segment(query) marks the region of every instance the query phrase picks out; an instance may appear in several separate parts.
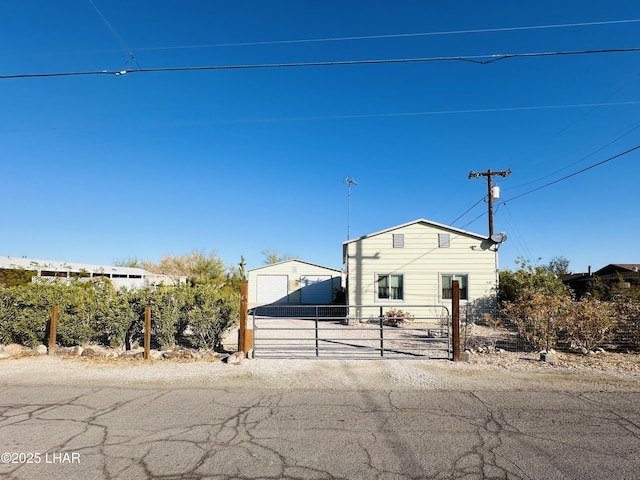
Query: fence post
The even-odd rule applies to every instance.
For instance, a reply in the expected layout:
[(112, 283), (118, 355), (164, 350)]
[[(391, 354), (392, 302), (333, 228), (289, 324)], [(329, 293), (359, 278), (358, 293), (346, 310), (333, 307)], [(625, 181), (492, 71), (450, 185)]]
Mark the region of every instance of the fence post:
[(239, 332), (238, 351), (243, 351), (246, 355), (252, 347), (253, 341), (252, 331), (248, 331), (248, 282), (244, 281), (240, 283), (240, 301), (239, 324)]
[(460, 302), (459, 280), (453, 280), (452, 284), (452, 336), (453, 358), (453, 362), (458, 362), (461, 360), (460, 355)]
[(380, 329), (380, 356), (383, 357), (384, 355), (384, 344), (383, 323), (383, 307), (380, 307), (379, 321)]
[(144, 337), (144, 358), (145, 360), (149, 359), (150, 355), (150, 349), (151, 327), (151, 306), (146, 306), (145, 309)]
[(319, 357), (319, 339), (318, 318), (318, 307), (316, 307), (315, 312), (316, 310), (315, 319), (315, 339), (316, 357)]
[(50, 323), (49, 334), (49, 338), (48, 355), (53, 355), (56, 351), (56, 335), (58, 319), (58, 306), (53, 306), (52, 309)]

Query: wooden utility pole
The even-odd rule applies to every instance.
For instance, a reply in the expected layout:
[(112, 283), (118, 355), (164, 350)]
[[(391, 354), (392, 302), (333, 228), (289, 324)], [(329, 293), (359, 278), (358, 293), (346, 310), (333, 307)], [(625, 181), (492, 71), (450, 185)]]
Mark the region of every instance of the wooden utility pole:
[(454, 362), (459, 362), (461, 358), (460, 337), (460, 305), (459, 280), (453, 280), (452, 285), (452, 327), (451, 331), (452, 343), (452, 358)]
[(484, 176), (487, 177), (488, 193), (488, 204), (489, 226), (489, 239), (494, 235), (493, 226), (493, 203), (492, 180), (492, 176), (499, 176), (506, 177), (511, 174), (511, 170), (493, 172), (493, 171), (489, 169), (485, 172), (475, 172), (471, 171), (468, 176), (468, 179)]

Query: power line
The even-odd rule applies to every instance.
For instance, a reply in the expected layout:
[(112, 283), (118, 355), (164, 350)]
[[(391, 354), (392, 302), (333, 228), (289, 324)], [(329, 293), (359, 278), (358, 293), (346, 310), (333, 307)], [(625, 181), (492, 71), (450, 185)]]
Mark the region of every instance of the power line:
[(602, 146), (597, 149), (591, 153), (569, 164), (557, 171), (544, 176), (539, 178), (514, 187), (510, 187), (509, 190), (511, 190), (526, 186), (540, 181), (550, 177), (575, 165), (582, 162), (598, 153), (640, 128), (640, 122), (632, 128), (626, 131), (609, 142)]
[[(234, 120), (215, 120), (180, 122), (175, 122), (146, 124), (136, 123), (137, 127), (148, 128), (159, 128), (189, 126), (220, 125), (259, 123), (301, 122), (335, 120), (350, 120), (374, 118), (383, 118), (461, 114), (478, 113), (523, 111), (547, 109), (580, 108), (591, 107), (640, 105), (640, 101), (632, 101), (628, 102), (621, 102), (590, 104), (577, 104), (534, 106), (454, 110), (407, 112), (368, 114), (337, 115), (329, 116), (288, 117), (274, 118), (249, 118)], [(83, 124), (81, 128), (60, 128), (60, 130), (92, 130), (96, 129)], [(32, 131), (33, 129), (10, 128), (12, 129), (0, 129), (0, 131)], [(536, 182), (532, 181), (515, 187), (510, 187), (510, 190)], [(55, 126), (47, 129), (35, 129), (38, 130), (59, 130)], [(586, 157), (568, 166), (586, 159)], [(536, 181), (543, 179), (548, 175)]]
[[(391, 34), (370, 35), (360, 36), (328, 37), (321, 38), (242, 42), (173, 46), (147, 47), (137, 47), (136, 51), (151, 51), (170, 50), (215, 48), (226, 47), (259, 46), (313, 43), (335, 42), (367, 40), (404, 38), (471, 34), (550, 29), (613, 25), (639, 23), (640, 19), (627, 19), (625, 20), (604, 21), (558, 24), (553, 24), (511, 27), (501, 27), (481, 29), (458, 30), (444, 31)], [(103, 52), (108, 52), (112, 50), (97, 50), (90, 53)]]
[(22, 74), (0, 75), (0, 79), (35, 78), (98, 75), (114, 75), (118, 76), (130, 73), (152, 73), (200, 71), (235, 70), (306, 67), (340, 66), (353, 65), (390, 64), (448, 61), (461, 61), (484, 65), (511, 58), (526, 58), (560, 56), (583, 55), (610, 53), (623, 53), (640, 52), (640, 47), (632, 47), (630, 48), (602, 49), (595, 49), (576, 51), (537, 52), (523, 53), (464, 56), (403, 58), (310, 62), (231, 65), (213, 65), (182, 67), (164, 67), (132, 69), (42, 73)]
[[(499, 203), (499, 206), (506, 206), (507, 203), (545, 188), (563, 181), (614, 160), (622, 157), (639, 149), (640, 149), (640, 145), (638, 145), (594, 164), (556, 180), (519, 195), (503, 201)], [(479, 215), (459, 228), (463, 229), (482, 217), (488, 213), (484, 212)], [(456, 220), (456, 221), (477, 205), (479, 202), (475, 204)]]
[(589, 170), (614, 160), (640, 149), (640, 145), (638, 145), (625, 151), (608, 158), (604, 160), (591, 165), (576, 172), (570, 174), (529, 191), (511, 198), (499, 203), (505, 204), (514, 200), (530, 194), (575, 176)]
[(140, 69), (141, 67), (132, 51), (127, 45), (122, 38), (116, 31), (110, 23), (98, 8), (92, 0), (88, 0), (88, 1), (97, 13), (114, 36), (118, 42), (122, 45), (123, 49), (128, 53), (130, 58), (138, 67)]
[(468, 209), (451, 222), (450, 221), (450, 225), (456, 225), (454, 224), (468, 213), (486, 198), (487, 197), (483, 196), (481, 198)]

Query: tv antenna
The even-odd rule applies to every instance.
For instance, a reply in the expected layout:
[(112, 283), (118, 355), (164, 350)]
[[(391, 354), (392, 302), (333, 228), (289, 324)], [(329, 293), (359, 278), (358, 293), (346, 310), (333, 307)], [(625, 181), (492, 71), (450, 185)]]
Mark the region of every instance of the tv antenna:
[(344, 182), (347, 186), (348, 190), (348, 208), (347, 229), (347, 240), (351, 239), (350, 238), (350, 201), (351, 195), (350, 190), (352, 185), (358, 185), (358, 183), (353, 179), (349, 177), (345, 177)]

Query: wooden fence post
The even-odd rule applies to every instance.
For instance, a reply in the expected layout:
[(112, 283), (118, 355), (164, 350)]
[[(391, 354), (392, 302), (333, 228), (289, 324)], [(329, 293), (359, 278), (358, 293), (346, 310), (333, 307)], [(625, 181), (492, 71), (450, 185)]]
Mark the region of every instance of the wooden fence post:
[(245, 281), (240, 283), (240, 301), (239, 324), (239, 332), (238, 351), (243, 351), (246, 355), (252, 347), (253, 340), (252, 335), (253, 331), (248, 329), (248, 282)]
[(458, 362), (461, 360), (460, 343), (460, 301), (459, 280), (453, 280), (452, 284), (452, 331), (451, 333), (452, 337), (453, 359), (454, 362)]
[(144, 358), (145, 360), (149, 359), (150, 355), (150, 349), (151, 327), (151, 307), (147, 306), (145, 309), (144, 337)]
[(54, 355), (56, 351), (56, 335), (58, 319), (58, 306), (53, 306), (52, 309), (49, 330), (49, 338), (48, 355)]

